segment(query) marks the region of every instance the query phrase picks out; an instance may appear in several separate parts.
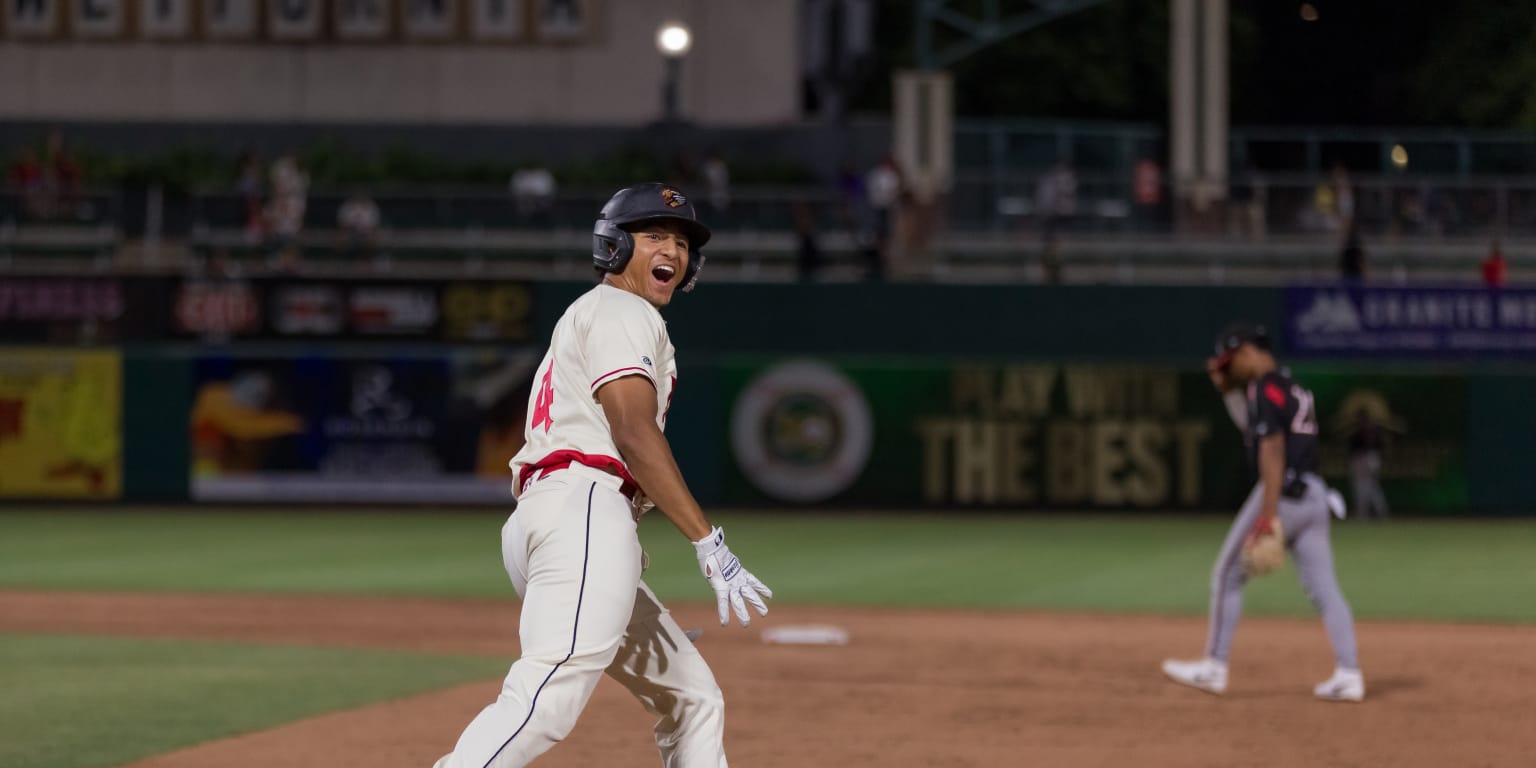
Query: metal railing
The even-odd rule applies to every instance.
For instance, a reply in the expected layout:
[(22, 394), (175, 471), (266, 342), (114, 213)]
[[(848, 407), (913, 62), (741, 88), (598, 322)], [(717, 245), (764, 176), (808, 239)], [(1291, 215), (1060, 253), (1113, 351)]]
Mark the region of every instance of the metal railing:
[[(1413, 127), (1287, 126), (1232, 125), (1229, 130), (1228, 149), (1231, 169), (1239, 169), (1248, 164), (1271, 171), (1320, 174), (1329, 171), (1335, 162), (1342, 162), (1355, 172), (1388, 172), (1401, 169), (1417, 174), (1465, 176), (1525, 174), (1536, 173), (1536, 135), (1529, 132)], [(1163, 125), (1152, 123), (1072, 120), (959, 118), (955, 124), (955, 157), (958, 168), (984, 172), (1005, 168), (1044, 168), (1061, 159), (1084, 171), (1128, 173), (1137, 159), (1166, 157), (1166, 131)]]
[[(305, 227), (316, 229), (336, 229), (340, 207), (354, 193), (363, 192), (377, 205), (383, 227), (394, 230), (464, 229), (469, 230), (580, 230), (590, 232), (594, 218), (614, 190), (606, 188), (582, 188), (563, 190), (547, 200), (521, 200), (502, 187), (426, 186), (403, 187), (387, 186), (360, 188), (312, 188), (307, 197)], [(723, 206), (700, 190), (693, 190), (694, 204), (714, 231), (793, 231), (799, 215), (810, 216), (817, 226), (832, 227), (841, 219), (833, 191), (817, 186), (793, 187), (748, 187), (732, 189)], [(190, 202), (192, 227), (197, 231), (241, 229), (247, 224), (248, 204), (243, 196), (230, 190), (203, 190), (194, 194)]]
[(35, 191), (0, 190), (0, 266), (10, 266), (18, 256), (66, 263), (89, 261), (98, 269), (110, 268), (119, 244), (123, 211), (121, 195), (113, 190), (91, 188), (60, 193)]
[[(1070, 215), (1048, 216), (1038, 189), (1039, 174), (963, 174), (943, 201), (923, 259), (913, 274), (942, 279), (1043, 280), (1041, 254), (1053, 240), (1068, 280), (1247, 282), (1327, 277), (1336, 274), (1345, 233), (1336, 188), (1330, 176), (1270, 176), (1252, 190), (1233, 187), (1233, 198), (1176, 227), (1167, 185), (1159, 187), (1155, 203), (1137, 202), (1131, 180), (1112, 173), (1077, 175), (1075, 205)], [(384, 230), (374, 246), (361, 250), (348, 243), (334, 223), (336, 210), (352, 190), (315, 189), (309, 197), (307, 225), (298, 242), (303, 262), (316, 268), (473, 273), (579, 276), (590, 270), (584, 259), (593, 214), (607, 197), (608, 189), (566, 190), (547, 207), (521, 207), (503, 188), (427, 188), (369, 190), (383, 213)], [(1496, 237), (1502, 240), (1515, 272), (1536, 265), (1536, 177), (1477, 178), (1377, 175), (1350, 178), (1353, 215), (1376, 274), (1401, 280), (1476, 279), (1476, 265)], [(273, 243), (245, 228), (245, 201), (230, 191), (193, 194), (182, 231), (167, 231), (153, 248), (137, 240), (125, 242), (112, 221), (41, 223), (16, 215), (17, 196), (0, 197), (0, 268), (39, 263), (60, 264), (89, 258), (97, 269), (174, 268), (213, 255), (243, 260), (256, 269), (272, 263)], [(750, 279), (792, 279), (807, 223), (831, 272), (854, 279), (864, 275), (872, 219), (845, 205), (836, 190), (823, 187), (737, 188), (724, 212), (700, 200), (701, 214), (718, 233), (710, 247), (712, 275)], [(891, 236), (893, 254), (908, 250), (909, 217), (897, 214)], [(111, 193), (94, 191), (95, 208), (120, 214), (122, 202)]]
[(25, 191), (0, 185), (0, 225), (15, 229), (26, 226), (45, 226), (56, 227), (79, 226), (91, 227), (100, 226), (118, 227), (124, 214), (122, 194), (113, 188), (91, 187), (65, 191), (42, 189)]
[(1463, 178), (1454, 176), (1358, 175), (1343, 181), (1307, 174), (1266, 175), (1229, 184), (1226, 200), (1213, 202), (1207, 212), (1178, 210), (1172, 202), (1172, 190), (1165, 180), (1151, 199), (1138, 200), (1132, 179), (1102, 174), (1077, 175), (1075, 201), (1069, 211), (1053, 211), (1039, 188), (1040, 175), (968, 174), (958, 178), (945, 205), (946, 227), (951, 231), (1014, 231), (1041, 226), (1048, 218), (1062, 232), (1138, 235), (1180, 232), (1255, 240), (1271, 236), (1343, 234), (1352, 222), (1361, 237), (1425, 238), (1456, 237), (1516, 238), (1536, 236), (1536, 176)]
[[(1137, 235), (1188, 232), (1244, 238), (1342, 232), (1352, 220), (1363, 237), (1536, 236), (1536, 176), (1499, 177), (1415, 176), (1397, 174), (1355, 175), (1342, 184), (1329, 175), (1271, 174), (1230, 183), (1226, 197), (1206, 211), (1179, 210), (1172, 202), (1173, 191), (1165, 179), (1151, 198), (1138, 198), (1132, 178), (1118, 174), (1084, 173), (1075, 175), (1075, 199), (1069, 210), (1054, 210), (1040, 189), (1041, 174), (1005, 173), (962, 173), (938, 205), (944, 229), (950, 232), (1011, 232), (1041, 226), (1048, 218), (1058, 232)], [(466, 187), (373, 188), (366, 192), (378, 207), (383, 228), (395, 231), (586, 231), (611, 190), (592, 189), (565, 191), (546, 201), (520, 202), (501, 189)], [(867, 228), (870, 224), (867, 206), (824, 186), (735, 188), (724, 208), (697, 199), (700, 216), (717, 232), (795, 232), (806, 228), (823, 233)], [(239, 230), (247, 225), (246, 201), (234, 192), (213, 191), (194, 194), (190, 201), (191, 234)], [(316, 189), (307, 196), (305, 230), (337, 230), (337, 212), (353, 190)]]

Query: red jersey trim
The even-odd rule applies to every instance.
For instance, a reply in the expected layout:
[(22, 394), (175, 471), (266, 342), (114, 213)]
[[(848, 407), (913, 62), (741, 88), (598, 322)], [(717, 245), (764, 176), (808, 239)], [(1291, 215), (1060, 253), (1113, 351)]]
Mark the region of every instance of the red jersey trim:
[(621, 460), (610, 456), (585, 454), (579, 451), (564, 449), (552, 452), (536, 462), (526, 465), (520, 469), (517, 480), (519, 489), (525, 487), (528, 482), (536, 477), (543, 477), (555, 471), (567, 468), (573, 463), (612, 473), (622, 480), (620, 493), (632, 499), (640, 490), (638, 484)]
[(595, 389), (602, 383), (618, 374), (625, 374), (631, 371), (635, 371), (650, 377), (651, 373), (647, 369), (637, 366), (630, 366), (611, 371), (599, 377), (592, 382), (591, 388)]

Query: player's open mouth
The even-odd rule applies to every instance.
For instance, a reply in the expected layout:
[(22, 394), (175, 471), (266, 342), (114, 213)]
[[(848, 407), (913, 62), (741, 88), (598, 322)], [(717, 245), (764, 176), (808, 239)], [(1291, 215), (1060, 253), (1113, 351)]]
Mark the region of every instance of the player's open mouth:
[(675, 267), (665, 264), (653, 266), (651, 272), (652, 276), (657, 280), (663, 283), (669, 283), (675, 275), (676, 271)]

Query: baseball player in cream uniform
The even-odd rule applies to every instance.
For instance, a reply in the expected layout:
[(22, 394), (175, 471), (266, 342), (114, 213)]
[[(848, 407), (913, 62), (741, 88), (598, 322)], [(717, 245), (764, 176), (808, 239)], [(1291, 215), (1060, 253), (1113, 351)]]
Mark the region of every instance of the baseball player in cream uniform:
[(593, 258), (601, 283), (573, 302), (556, 325), (547, 354), (536, 371), (522, 450), (511, 460), (518, 506), (501, 530), (505, 568), (523, 601), (520, 619), (521, 657), (512, 665), (498, 697), (472, 721), (436, 768), (512, 768), (526, 765), (570, 733), (603, 672), (627, 687), (657, 719), (654, 738), (666, 768), (721, 768), (727, 765), (723, 744), (723, 697), (710, 669), (681, 628), (642, 580), (643, 557), (635, 526), (645, 510), (656, 508), (693, 542), (702, 573), (715, 591), (722, 626), (733, 611), (744, 627), (750, 621), (747, 604), (766, 615), (770, 590), (745, 569), (726, 545), (722, 529), (711, 526), (685, 484), (663, 432), (676, 380), (675, 352), (658, 308), (669, 304), (675, 289), (691, 290), (703, 261), (700, 250), (711, 236), (686, 196), (673, 187), (652, 183), (622, 189), (605, 205), (594, 227)]

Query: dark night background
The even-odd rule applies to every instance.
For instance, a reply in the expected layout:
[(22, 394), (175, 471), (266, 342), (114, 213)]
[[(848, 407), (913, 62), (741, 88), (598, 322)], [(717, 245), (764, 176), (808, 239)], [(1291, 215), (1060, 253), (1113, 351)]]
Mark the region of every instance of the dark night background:
[[(1300, 3), (1289, 0), (1233, 0), (1231, 7), (1231, 118), (1234, 125), (1335, 124), (1401, 126), (1453, 124), (1473, 128), (1536, 128), (1536, 3), (1438, 3), (1430, 0), (1315, 0), (1316, 21), (1304, 21)], [(1112, 0), (1061, 18), (976, 53), (955, 65), (957, 114), (972, 115), (1164, 121), (1167, 115), (1168, 3), (1139, 0)], [(879, 3), (876, 37), (880, 44), (866, 73), (881, 73), (914, 63), (915, 0), (886, 0)], [(855, 109), (883, 110), (889, 107), (889, 79), (877, 75), (864, 78)], [(956, 39), (942, 25), (934, 38), (940, 44)], [(971, 2), (971, 12), (980, 14), (981, 2)]]

